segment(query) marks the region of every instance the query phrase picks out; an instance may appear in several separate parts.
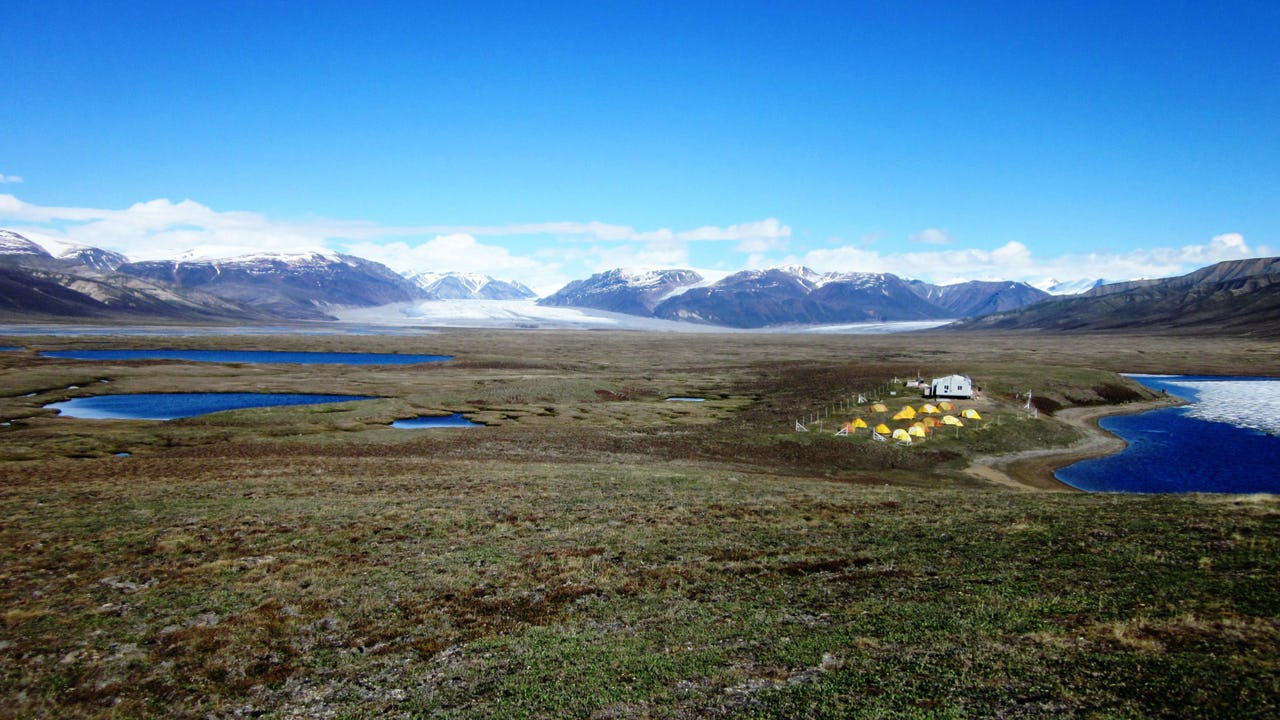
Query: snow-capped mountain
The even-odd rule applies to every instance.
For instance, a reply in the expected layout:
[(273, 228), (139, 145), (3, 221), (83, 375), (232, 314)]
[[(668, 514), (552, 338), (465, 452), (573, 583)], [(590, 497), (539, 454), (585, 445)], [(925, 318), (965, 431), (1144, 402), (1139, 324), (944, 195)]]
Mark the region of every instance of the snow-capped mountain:
[(61, 259), (66, 259), (99, 271), (115, 271), (122, 265), (128, 262), (128, 258), (122, 254), (100, 248), (84, 246), (78, 246), (66, 250), (57, 256)]
[(6, 230), (0, 230), (0, 255), (25, 255), (39, 257), (52, 258), (52, 255), (41, 246), (18, 233)]
[[(129, 277), (114, 271), (113, 266), (126, 259), (119, 254), (97, 248), (66, 244), (44, 247), (12, 231), (0, 231), (0, 316), (13, 319), (68, 318), (117, 321), (138, 319), (195, 322), (235, 320), (246, 321), (267, 321), (270, 316), (209, 295), (142, 278)], [(59, 257), (54, 258), (49, 249), (59, 250)]]
[(613, 270), (574, 282), (539, 303), (546, 305), (584, 307), (664, 319), (740, 328), (806, 324), (838, 324), (945, 319), (1015, 307), (1047, 297), (1044, 293), (1022, 283), (966, 283), (946, 288), (903, 279), (890, 273), (819, 273), (807, 267), (796, 265), (768, 269), (742, 271), (710, 283), (692, 270)]
[(498, 280), (490, 276), (474, 273), (459, 273), (455, 272), (443, 273), (426, 272), (408, 275), (408, 279), (426, 292), (430, 297), (440, 300), (515, 300), (535, 298), (537, 294), (520, 282)]
[(126, 263), (117, 269), (122, 274), (169, 283), (182, 288), (196, 288), (228, 301), (245, 304), (258, 310), (265, 310), (279, 317), (295, 319), (330, 319), (329, 309), (334, 306), (368, 307), (423, 299), (426, 295), (418, 286), (381, 264), (352, 256), (328, 252), (250, 255), (227, 260), (151, 261)]
[(593, 275), (584, 280), (573, 281), (557, 292), (538, 301), (541, 306), (581, 307), (642, 316), (652, 316), (655, 308), (664, 301), (704, 282), (703, 276), (693, 270), (675, 269), (649, 270), (620, 268)]
[(924, 298), (944, 309), (954, 318), (971, 317), (1016, 309), (1052, 297), (1049, 293), (1023, 282), (1005, 281), (971, 281), (939, 286), (912, 280), (911, 287)]
[(707, 287), (696, 288), (663, 302), (653, 311), (656, 317), (744, 328), (797, 324), (855, 323), (873, 321), (919, 320), (946, 317), (939, 309), (921, 298), (899, 277), (886, 273), (836, 273), (820, 274), (802, 265), (762, 270), (752, 270), (733, 274)]

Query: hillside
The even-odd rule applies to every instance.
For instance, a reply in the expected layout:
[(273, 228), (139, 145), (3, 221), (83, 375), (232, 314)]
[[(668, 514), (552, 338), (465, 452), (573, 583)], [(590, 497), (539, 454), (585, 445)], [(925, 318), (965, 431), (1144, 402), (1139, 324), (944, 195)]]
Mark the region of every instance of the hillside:
[(223, 261), (163, 261), (126, 263), (118, 268), (118, 273), (170, 283), (180, 288), (199, 289), (223, 300), (256, 308), (281, 318), (304, 320), (333, 319), (329, 311), (332, 306), (366, 307), (423, 299), (426, 293), (414, 283), (380, 264), (347, 255), (322, 253), (295, 255), (262, 255)]
[(1079, 296), (1056, 298), (1017, 310), (960, 322), (950, 327), (961, 330), (1044, 330), (1077, 332), (1147, 330), (1158, 329), (1193, 333), (1271, 338), (1280, 337), (1280, 258), (1256, 258), (1219, 263), (1179, 277), (1102, 286)]
[(783, 326), (948, 319), (1017, 307), (1049, 297), (1047, 293), (1020, 282), (969, 282), (945, 287), (905, 280), (891, 273), (818, 273), (804, 266), (792, 266), (739, 272), (709, 284), (693, 270), (636, 271), (616, 269), (573, 282), (539, 302), (543, 305), (590, 308), (683, 322), (744, 329)]

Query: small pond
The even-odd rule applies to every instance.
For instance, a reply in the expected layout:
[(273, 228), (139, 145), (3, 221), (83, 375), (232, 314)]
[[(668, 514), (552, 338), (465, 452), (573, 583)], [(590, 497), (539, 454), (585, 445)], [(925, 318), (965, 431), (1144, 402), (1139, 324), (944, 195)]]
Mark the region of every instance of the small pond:
[(25, 349), (21, 346), (0, 346), (0, 352), (6, 352), (19, 351)]
[(455, 413), (447, 416), (425, 416), (396, 420), (391, 423), (392, 428), (407, 429), (440, 428), (455, 428), (484, 427), (483, 424), (470, 421), (460, 414)]
[(157, 349), (136, 350), (132, 349), (83, 349), (40, 352), (41, 356), (51, 358), (86, 360), (175, 360), (201, 362), (240, 363), (333, 364), (358, 365), (401, 365), (442, 362), (452, 359), (451, 355), (441, 355), (380, 353), (298, 352), (278, 351), (231, 351), (209, 350)]
[(676, 396), (664, 399), (668, 402), (705, 402), (705, 398), (693, 397), (686, 397)]
[(308, 394), (235, 393), (147, 393), (91, 396), (45, 405), (45, 409), (57, 410), (63, 416), (85, 419), (125, 419), (166, 420), (189, 417), (237, 409), (331, 403), (375, 399), (369, 396)]

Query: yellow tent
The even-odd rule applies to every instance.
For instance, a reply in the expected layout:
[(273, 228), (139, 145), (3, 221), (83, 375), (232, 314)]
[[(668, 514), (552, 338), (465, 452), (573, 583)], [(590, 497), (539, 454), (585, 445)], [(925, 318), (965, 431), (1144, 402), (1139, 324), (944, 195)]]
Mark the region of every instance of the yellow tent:
[(964, 418), (979, 420), (983, 419), (975, 409), (970, 408), (965, 410), (961, 413)]
[(931, 416), (926, 418), (922, 421), (925, 428), (931, 428), (939, 426), (942, 423), (936, 418)]
[(871, 405), (870, 409), (871, 411), (881, 413), (888, 412), (888, 407), (883, 403), (878, 402)]
[(944, 416), (941, 422), (946, 425), (949, 425), (959, 427), (963, 427), (964, 423), (960, 419), (955, 417), (956, 416), (948, 415)]
[(926, 404), (921, 407), (921, 412), (928, 414), (937, 414), (940, 410), (932, 404)]
[(882, 423), (877, 425), (874, 429), (875, 432), (886, 435), (890, 434), (892, 432), (890, 428)]
[(892, 417), (893, 420), (913, 419), (916, 415), (916, 411), (910, 405), (906, 406)]
[(907, 431), (909, 435), (921, 438), (925, 438), (927, 433), (926, 429), (923, 425), (917, 424), (911, 426)]
[(905, 430), (900, 428), (893, 431), (891, 438), (899, 442), (908, 444), (911, 443), (911, 437), (907, 430)]
[(867, 428), (868, 426), (866, 422), (861, 418), (856, 418), (850, 425), (851, 429)]
[(945, 401), (941, 401), (937, 406), (939, 410), (948, 412), (956, 410), (953, 403)]

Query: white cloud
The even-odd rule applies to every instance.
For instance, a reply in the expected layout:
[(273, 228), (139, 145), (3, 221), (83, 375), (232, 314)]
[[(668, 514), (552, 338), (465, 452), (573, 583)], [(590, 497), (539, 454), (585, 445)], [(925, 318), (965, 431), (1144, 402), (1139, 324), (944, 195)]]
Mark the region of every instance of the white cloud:
[(944, 229), (928, 228), (910, 236), (909, 241), (915, 243), (919, 243), (933, 245), (947, 245), (952, 244), (953, 240), (949, 233)]
[(424, 242), (413, 244), (404, 241), (384, 242), (363, 242), (344, 246), (344, 252), (382, 263), (399, 272), (444, 271), (475, 272), (504, 276), (531, 270), (544, 263), (524, 257), (514, 255), (504, 246), (480, 243), (474, 236), (463, 232), (434, 237)]
[[(571, 280), (614, 267), (692, 267), (690, 250), (697, 243), (721, 243), (716, 268), (727, 272), (799, 262), (819, 271), (888, 272), (938, 283), (972, 279), (1039, 281), (1051, 276), (1061, 281), (1098, 278), (1121, 279), (1178, 275), (1218, 261), (1276, 254), (1270, 247), (1249, 245), (1241, 233), (1223, 232), (1201, 243), (1175, 247), (1037, 256), (1027, 244), (1013, 241), (992, 249), (981, 248), (904, 246), (897, 250), (872, 249), (875, 237), (864, 237), (860, 243), (782, 254), (791, 241), (792, 229), (774, 218), (732, 225), (638, 231), (631, 227), (598, 222), (564, 222), (492, 226), (386, 226), (366, 221), (345, 221), (316, 217), (280, 221), (255, 212), (218, 211), (195, 201), (150, 200), (119, 209), (41, 206), (27, 203), (10, 194), (0, 194), (0, 227), (10, 228), (42, 244), (72, 243), (113, 249), (137, 260), (175, 257), (195, 247), (200, 255), (225, 257), (267, 251), (338, 250), (377, 261), (399, 271), (469, 271), (518, 280), (545, 294)], [(952, 241), (946, 230), (927, 229), (912, 237), (924, 244)]]
[(1271, 255), (1271, 249), (1264, 246), (1250, 247), (1240, 233), (1226, 233), (1214, 237), (1204, 244), (1170, 248), (1139, 249), (1125, 252), (1070, 253), (1048, 257), (1036, 257), (1025, 243), (1013, 241), (991, 250), (972, 248), (914, 252), (882, 253), (855, 246), (813, 250), (799, 257), (788, 258), (786, 262), (800, 262), (820, 271), (890, 272), (906, 277), (941, 283), (969, 280), (1021, 280), (1031, 282), (1053, 277), (1061, 281), (1102, 278), (1112, 280), (1176, 276), (1219, 261)]
[(0, 184), (9, 183), (21, 183), (25, 180), (20, 176), (14, 175), (5, 175), (4, 173), (0, 173)]
[[(282, 252), (337, 250), (381, 262), (400, 272), (437, 271), (479, 272), (506, 279), (517, 279), (539, 290), (553, 291), (586, 270), (593, 272), (619, 266), (689, 266), (689, 244), (705, 242), (738, 243), (740, 252), (765, 252), (783, 248), (792, 230), (774, 218), (725, 226), (703, 226), (687, 230), (664, 228), (640, 231), (632, 227), (598, 222), (561, 222), (502, 225), (446, 226), (440, 225), (386, 226), (371, 222), (311, 218), (281, 221), (255, 212), (218, 211), (191, 200), (156, 199), (121, 209), (44, 206), (24, 202), (13, 195), (0, 194), (0, 226), (12, 228), (38, 242), (90, 245), (118, 251), (135, 260), (170, 258), (192, 251), (202, 257), (226, 257), (267, 251)], [(520, 255), (512, 248), (522, 243), (537, 248)]]

